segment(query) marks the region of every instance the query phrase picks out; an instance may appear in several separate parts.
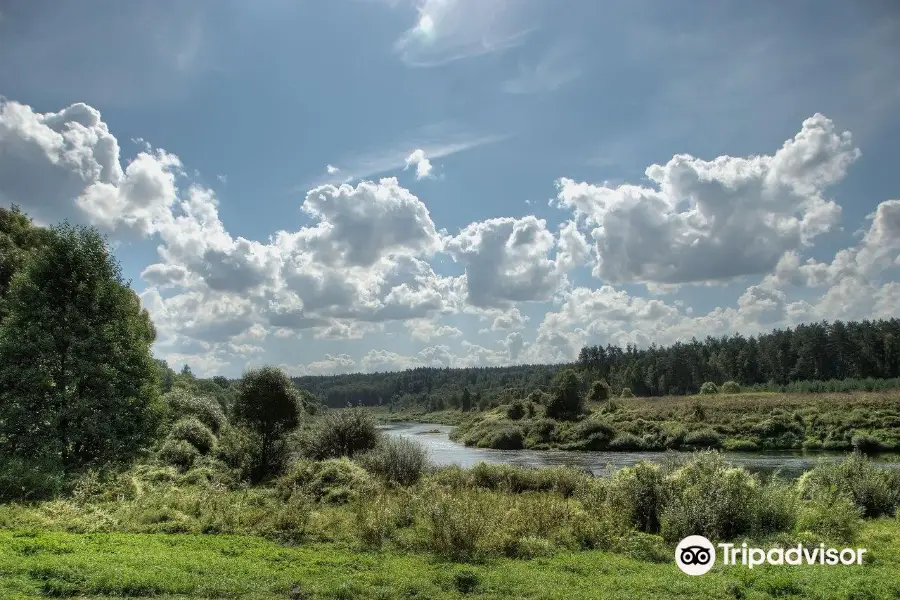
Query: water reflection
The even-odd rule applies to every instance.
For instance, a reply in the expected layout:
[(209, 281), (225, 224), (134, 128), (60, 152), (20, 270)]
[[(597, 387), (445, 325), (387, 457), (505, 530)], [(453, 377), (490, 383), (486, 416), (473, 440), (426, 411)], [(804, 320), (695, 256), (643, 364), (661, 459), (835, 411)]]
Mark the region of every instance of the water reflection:
[[(501, 450), (470, 448), (450, 440), (448, 436), (453, 426), (422, 423), (393, 423), (381, 427), (388, 435), (413, 438), (427, 448), (432, 462), (438, 465), (456, 464), (463, 467), (470, 467), (480, 462), (501, 463), (529, 466), (568, 466), (586, 470), (598, 475), (609, 473), (643, 460), (660, 462), (668, 457), (684, 456), (690, 453), (678, 452), (609, 452), (603, 451), (579, 452), (556, 450)], [(742, 466), (753, 472), (768, 474), (777, 470), (786, 478), (795, 478), (821, 461), (840, 460), (845, 454), (838, 452), (766, 451), (762, 452), (725, 452), (726, 460), (735, 465)], [(882, 457), (878, 459), (885, 467), (898, 468), (900, 464), (895, 457)]]

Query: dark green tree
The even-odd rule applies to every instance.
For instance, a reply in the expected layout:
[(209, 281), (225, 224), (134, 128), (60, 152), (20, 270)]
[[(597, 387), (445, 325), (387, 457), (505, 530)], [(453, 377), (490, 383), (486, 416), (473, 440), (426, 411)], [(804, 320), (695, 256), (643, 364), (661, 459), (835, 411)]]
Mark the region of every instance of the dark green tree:
[(461, 399), (460, 408), (462, 412), (469, 412), (472, 407), (472, 397), (470, 393), (468, 388), (465, 388), (462, 395)]
[(9, 209), (0, 207), (0, 321), (5, 313), (4, 304), (13, 276), (24, 267), (26, 260), (32, 252), (46, 244), (48, 233), (46, 229), (33, 225), (30, 218), (25, 215), (18, 206), (14, 205)]
[(44, 245), (31, 253), (20, 270), (11, 279), (6, 299), (6, 314), (0, 326), (0, 444), (4, 453), (45, 457), (58, 462), (65, 468), (77, 468), (89, 464), (128, 459), (154, 438), (163, 411), (158, 398), (158, 369), (150, 350), (156, 331), (134, 292), (122, 278), (121, 269), (97, 230), (65, 224), (48, 230)]
[(572, 369), (564, 369), (558, 373), (553, 382), (551, 397), (547, 405), (546, 412), (548, 417), (558, 419), (573, 419), (583, 412), (584, 408), (581, 393), (581, 381), (577, 373)]
[(282, 455), (285, 435), (299, 424), (302, 410), (302, 401), (299, 392), (285, 373), (276, 367), (267, 366), (257, 369), (252, 369), (245, 373), (237, 387), (237, 395), (233, 409), (236, 420), (247, 427), (258, 436), (257, 477), (263, 478), (274, 473)]

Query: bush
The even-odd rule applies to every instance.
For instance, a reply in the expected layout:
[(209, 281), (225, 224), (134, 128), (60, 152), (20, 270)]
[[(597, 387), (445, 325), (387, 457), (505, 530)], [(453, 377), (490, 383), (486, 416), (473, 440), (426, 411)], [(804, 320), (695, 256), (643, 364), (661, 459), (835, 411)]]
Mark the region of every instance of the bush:
[(726, 381), (721, 388), (721, 393), (726, 394), (737, 394), (741, 393), (741, 389), (740, 385), (736, 382), (732, 381)]
[(524, 404), (521, 400), (516, 400), (507, 406), (506, 410), (506, 414), (509, 419), (514, 420), (519, 420), (523, 418), (526, 414), (526, 410)]
[(691, 431), (685, 436), (684, 441), (685, 445), (701, 448), (718, 448), (721, 444), (721, 436), (715, 431), (708, 428)]
[(635, 450), (639, 450), (644, 449), (645, 445), (644, 441), (640, 438), (633, 434), (628, 432), (618, 434), (610, 443), (608, 447), (612, 450), (620, 451)]
[(878, 438), (869, 434), (863, 433), (852, 436), (851, 443), (853, 449), (863, 453), (877, 453), (890, 449)]
[(696, 453), (689, 462), (666, 477), (665, 482), (669, 498), (660, 517), (662, 535), (668, 542), (676, 542), (688, 535), (702, 535), (710, 539), (730, 539), (754, 529), (754, 518), (762, 517), (765, 511), (755, 513), (747, 507), (758, 506), (759, 483), (757, 479), (742, 468), (729, 467), (724, 461), (722, 455), (716, 452)]
[(604, 420), (592, 417), (579, 422), (570, 429), (567, 436), (577, 448), (584, 450), (602, 450), (607, 448), (617, 433), (611, 424)]
[(823, 536), (827, 539), (844, 543), (853, 543), (862, 524), (860, 509), (845, 497), (841, 497), (827, 501), (818, 500), (806, 503), (802, 506), (797, 521), (796, 527), (799, 532), (810, 532)]
[(900, 501), (900, 474), (894, 470), (880, 468), (862, 454), (855, 452), (839, 463), (821, 464), (804, 474), (797, 482), (799, 492), (805, 499), (816, 500), (829, 504), (833, 503), (840, 498), (846, 498), (862, 510), (864, 516), (871, 517), (894, 514)]
[(517, 426), (508, 425), (490, 429), (486, 432), (477, 443), (477, 447), (497, 449), (514, 450), (522, 449), (524, 436), (521, 428)]
[(247, 480), (251, 478), (254, 465), (253, 458), (259, 451), (256, 439), (252, 432), (244, 428), (227, 426), (220, 431), (215, 449), (215, 457), (220, 460), (231, 469), (240, 480)]
[(621, 469), (612, 477), (608, 490), (607, 500), (615, 515), (620, 516), (627, 521), (629, 525), (648, 533), (658, 533), (660, 526), (660, 516), (665, 500), (665, 489), (664, 478), (659, 465), (647, 462), (640, 462), (633, 466)]
[(610, 391), (609, 386), (606, 381), (601, 379), (593, 383), (588, 394), (587, 400), (591, 402), (604, 402), (610, 398)]
[(713, 395), (719, 392), (717, 385), (713, 382), (707, 381), (701, 385), (700, 391), (699, 393), (703, 395)]
[(359, 498), (362, 493), (372, 488), (372, 479), (365, 470), (346, 458), (318, 461), (299, 461), (291, 466), (287, 474), (278, 481), (278, 487), (284, 497), (290, 497), (297, 489), (314, 499), (325, 503), (340, 504)]
[(406, 438), (398, 438), (386, 437), (372, 450), (364, 453), (358, 457), (359, 464), (368, 471), (386, 483), (404, 486), (413, 485), (419, 481), (428, 466), (428, 459), (426, 449), (420, 444)]
[(49, 460), (35, 459), (28, 459), (16, 456), (5, 456), (0, 458), (0, 502), (21, 501), (33, 501), (50, 499), (62, 493), (65, 483), (65, 475), (62, 469), (55, 463)]
[(630, 398), (634, 397), (634, 395), (631, 389), (626, 387), (622, 389), (620, 395), (621, 398)]
[(190, 443), (184, 440), (168, 438), (161, 447), (158, 453), (159, 459), (163, 462), (177, 467), (183, 470), (189, 469), (200, 455), (199, 451)]
[(304, 455), (315, 460), (320, 460), (345, 456), (351, 458), (357, 454), (373, 449), (380, 440), (380, 433), (372, 416), (361, 408), (351, 408), (326, 414), (301, 439), (301, 449)]
[(226, 418), (219, 403), (211, 397), (197, 394), (186, 388), (177, 386), (163, 396), (164, 401), (171, 416), (176, 420), (186, 417), (194, 417), (198, 419), (216, 435), (227, 423)]
[(191, 444), (198, 450), (200, 454), (207, 454), (212, 450), (216, 442), (215, 437), (208, 427), (194, 417), (188, 417), (180, 420), (173, 426), (169, 434), (169, 438), (176, 440), (183, 440)]
[(480, 582), (480, 578), (477, 572), (470, 569), (461, 569), (454, 572), (453, 577), (454, 588), (462, 594), (468, 594), (476, 590)]
[(546, 415), (551, 418), (564, 419), (574, 419), (584, 411), (583, 400), (581, 393), (581, 381), (577, 373), (571, 369), (564, 369), (557, 373), (553, 382), (553, 391), (550, 399), (547, 404)]

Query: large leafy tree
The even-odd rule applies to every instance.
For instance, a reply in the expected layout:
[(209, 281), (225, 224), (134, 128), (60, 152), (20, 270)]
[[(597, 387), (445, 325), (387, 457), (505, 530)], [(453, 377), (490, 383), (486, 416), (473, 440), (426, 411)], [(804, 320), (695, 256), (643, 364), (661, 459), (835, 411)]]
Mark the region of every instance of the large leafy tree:
[(5, 313), (4, 302), (14, 275), (21, 270), (31, 253), (45, 244), (48, 237), (48, 230), (33, 225), (30, 219), (14, 204), (9, 210), (0, 206), (0, 321)]
[(276, 465), (285, 434), (299, 425), (303, 404), (301, 395), (287, 375), (276, 367), (266, 366), (246, 371), (238, 385), (238, 391), (233, 409), (236, 420), (251, 429), (258, 437), (259, 444), (258, 469), (257, 477), (264, 477), (270, 474)]
[(149, 350), (156, 334), (147, 312), (141, 308), (138, 297), (122, 278), (121, 269), (97, 230), (65, 224), (47, 230), (43, 244), (28, 255), (21, 267), (11, 278), (5, 300), (6, 313), (0, 325), (0, 448), (7, 453), (32, 457), (41, 455), (69, 468), (129, 458), (154, 438), (159, 418), (157, 368)]

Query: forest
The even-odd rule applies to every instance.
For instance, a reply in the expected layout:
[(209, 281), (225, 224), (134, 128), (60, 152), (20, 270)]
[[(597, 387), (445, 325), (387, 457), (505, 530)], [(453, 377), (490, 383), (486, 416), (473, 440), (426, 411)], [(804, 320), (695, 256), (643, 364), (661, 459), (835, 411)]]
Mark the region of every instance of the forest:
[(646, 348), (595, 345), (583, 348), (573, 365), (526, 365), (456, 369), (446, 368), (419, 368), (402, 372), (298, 377), (293, 382), (315, 395), (329, 407), (393, 405), (396, 409), (418, 407), (434, 411), (447, 409), (486, 410), (537, 390), (547, 390), (557, 372), (565, 368), (578, 368), (586, 390), (594, 380), (605, 379), (616, 396), (626, 387), (636, 396), (687, 395), (698, 393), (705, 382), (723, 383), (734, 380), (746, 391), (795, 392), (830, 392), (885, 389), (900, 386), (900, 319), (874, 321), (809, 323), (753, 336), (734, 335)]

